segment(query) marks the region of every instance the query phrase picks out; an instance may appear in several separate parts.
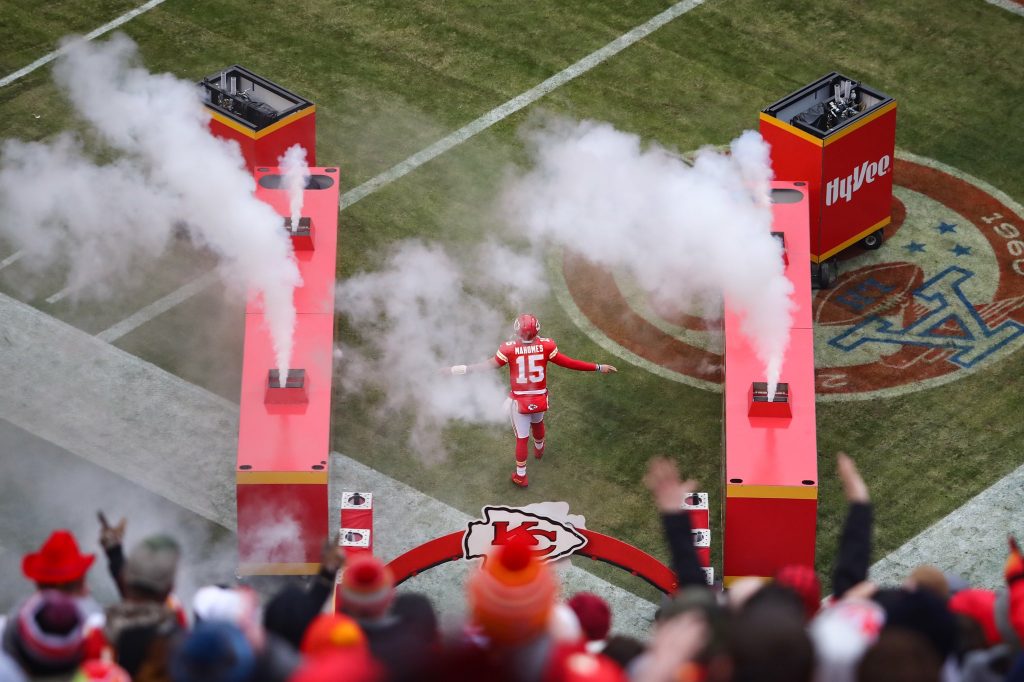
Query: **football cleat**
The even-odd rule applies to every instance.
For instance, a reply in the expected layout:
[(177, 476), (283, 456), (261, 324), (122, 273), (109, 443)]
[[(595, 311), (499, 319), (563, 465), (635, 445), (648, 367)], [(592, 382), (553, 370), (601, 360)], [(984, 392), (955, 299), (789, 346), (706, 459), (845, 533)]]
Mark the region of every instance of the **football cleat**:
[(535, 458), (539, 460), (543, 457), (544, 451), (545, 446), (543, 444), (539, 446), (539, 448), (535, 441), (533, 445), (534, 453)]
[(520, 340), (527, 342), (533, 340), (539, 332), (540, 326), (539, 322), (535, 316), (528, 314), (522, 314), (516, 320), (514, 324), (514, 331)]
[(514, 472), (510, 480), (516, 485), (520, 487), (524, 488), (528, 487), (528, 476), (526, 475), (520, 476)]

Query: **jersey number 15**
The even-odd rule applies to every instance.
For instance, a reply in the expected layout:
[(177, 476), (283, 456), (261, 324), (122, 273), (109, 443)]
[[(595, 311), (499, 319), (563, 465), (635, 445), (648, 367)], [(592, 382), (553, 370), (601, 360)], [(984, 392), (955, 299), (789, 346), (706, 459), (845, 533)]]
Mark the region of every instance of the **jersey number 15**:
[(542, 363), (543, 355), (516, 356), (516, 361), (518, 368), (518, 375), (516, 381), (521, 384), (528, 383), (536, 383), (544, 380), (544, 373), (545, 369)]

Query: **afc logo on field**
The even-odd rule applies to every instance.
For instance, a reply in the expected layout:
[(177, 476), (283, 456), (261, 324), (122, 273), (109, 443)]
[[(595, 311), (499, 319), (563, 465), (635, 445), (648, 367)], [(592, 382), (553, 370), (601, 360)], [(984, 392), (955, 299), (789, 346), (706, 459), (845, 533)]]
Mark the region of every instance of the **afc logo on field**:
[[(898, 152), (893, 156), (880, 154), (854, 168), (841, 168), (826, 176), (821, 198), (832, 209), (855, 210), (862, 194), (874, 192), (891, 181), (893, 194), (881, 249), (864, 249), (854, 245), (837, 254), (839, 277), (833, 288), (815, 291), (811, 300), (815, 361), (815, 393), (818, 401), (887, 398), (949, 383), (1002, 360), (1024, 347), (1024, 206), (985, 182), (933, 160)], [(697, 305), (680, 313), (660, 306), (635, 282), (567, 252), (562, 261), (565, 306), (583, 330), (598, 344), (618, 349), (623, 358), (663, 378), (714, 391), (722, 391), (724, 341), (720, 316)]]
[[(922, 308), (914, 320), (905, 326), (893, 324), (889, 319), (873, 315), (829, 341), (831, 345), (843, 350), (852, 350), (865, 343), (901, 345), (910, 344), (931, 349), (946, 349), (953, 352), (948, 361), (964, 368), (970, 368), (1024, 333), (1024, 325), (1011, 319), (1004, 319), (997, 325), (990, 325), (964, 293), (963, 286), (975, 273), (955, 266), (944, 270), (913, 291), (912, 300)], [(870, 278), (856, 295), (849, 291), (840, 301), (857, 311), (875, 302), (875, 298), (864, 294), (865, 288), (869, 286), (884, 295), (891, 293), (891, 288)], [(943, 333), (943, 329), (952, 329), (959, 334)]]
[(587, 539), (567, 520), (558, 519), (517, 508), (501, 506), (487, 506), (482, 509), (483, 519), (470, 522), (463, 538), (463, 555), (465, 559), (483, 558), (495, 548), (513, 542), (525, 542), (538, 557), (545, 561), (550, 561), (571, 555), (587, 545)]

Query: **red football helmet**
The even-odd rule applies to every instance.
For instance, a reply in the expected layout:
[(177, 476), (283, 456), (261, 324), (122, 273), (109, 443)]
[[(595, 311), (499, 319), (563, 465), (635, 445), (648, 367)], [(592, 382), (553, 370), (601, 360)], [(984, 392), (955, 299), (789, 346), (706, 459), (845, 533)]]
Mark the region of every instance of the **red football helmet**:
[(516, 320), (514, 324), (514, 331), (522, 341), (532, 341), (537, 335), (541, 325), (535, 316), (528, 314), (522, 314)]

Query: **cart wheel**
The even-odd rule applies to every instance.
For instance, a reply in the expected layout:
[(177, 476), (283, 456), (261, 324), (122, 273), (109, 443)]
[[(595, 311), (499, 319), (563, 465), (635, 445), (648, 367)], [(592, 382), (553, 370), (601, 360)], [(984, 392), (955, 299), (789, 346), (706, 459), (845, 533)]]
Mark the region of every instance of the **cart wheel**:
[(817, 283), (819, 289), (829, 289), (834, 285), (838, 277), (838, 268), (834, 259), (830, 259), (818, 264), (817, 273)]
[(860, 242), (861, 247), (867, 250), (874, 250), (879, 249), (883, 241), (883, 230), (880, 229), (863, 238)]

